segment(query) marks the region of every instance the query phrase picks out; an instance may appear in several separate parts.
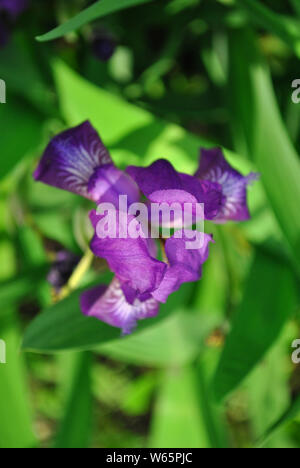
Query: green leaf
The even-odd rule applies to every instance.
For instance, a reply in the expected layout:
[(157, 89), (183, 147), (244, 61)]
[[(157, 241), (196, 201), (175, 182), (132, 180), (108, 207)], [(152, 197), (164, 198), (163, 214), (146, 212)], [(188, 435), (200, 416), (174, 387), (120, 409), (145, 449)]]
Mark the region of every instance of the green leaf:
[(165, 371), (160, 389), (155, 406), (153, 420), (151, 426), (151, 431), (149, 445), (156, 448), (211, 448), (211, 445), (207, 429), (200, 410), (197, 389), (197, 379), (193, 368), (185, 368), (176, 367)]
[(297, 417), (300, 412), (300, 396), (298, 396), (290, 406), (287, 411), (285, 411), (283, 415), (276, 421), (256, 443), (256, 447), (260, 448), (265, 446), (268, 442), (277, 432), (281, 430), (293, 420)]
[(108, 343), (100, 346), (99, 352), (115, 359), (135, 364), (154, 366), (179, 365), (185, 364), (192, 361), (202, 350), (207, 337), (217, 325), (217, 319), (215, 315), (201, 316), (192, 314), (185, 311), (183, 312), (173, 313), (167, 318), (160, 323), (145, 330), (141, 331), (116, 342)]
[(245, 10), (250, 17), (258, 26), (262, 27), (281, 38), (285, 42), (293, 48), (297, 56), (300, 57), (300, 22), (293, 18), (278, 14), (256, 0), (236, 0), (237, 5), (244, 10)]
[(300, 4), (298, 0), (290, 0), (290, 2), (296, 14), (300, 17)]
[(42, 128), (40, 115), (23, 103), (16, 100), (12, 96), (8, 95), (6, 104), (1, 104), (0, 109), (0, 117), (1, 139), (2, 152), (3, 156), (1, 160), (0, 173), (0, 179), (7, 175), (21, 159), (28, 155), (39, 143)]
[(30, 295), (32, 292), (37, 290), (37, 286), (40, 280), (44, 280), (45, 275), (49, 266), (42, 266), (24, 273), (18, 276), (8, 280), (0, 282), (0, 299), (1, 303), (7, 305), (18, 302), (20, 299), (26, 295)]
[(0, 412), (1, 416), (0, 435), (0, 448), (33, 448), (37, 443), (35, 436), (33, 432), (31, 411), (28, 390), (26, 386), (26, 378), (24, 362), (23, 358), (20, 354), (19, 349), (20, 336), (16, 312), (12, 309), (6, 308), (4, 314), (2, 309), (0, 320), (0, 338), (5, 341), (6, 347), (6, 364), (0, 363)]
[[(36, 446), (37, 442), (33, 431), (32, 422), (32, 414), (26, 379), (25, 366), (24, 358), (19, 351), (20, 342), (21, 338), (20, 334), (18, 318), (14, 307), (8, 304), (1, 296), (0, 324), (0, 339), (4, 341), (6, 354), (5, 359), (6, 363), (0, 362), (0, 412), (1, 416), (0, 433), (0, 448), (32, 448)], [(15, 251), (12, 243), (1, 240), (0, 245), (1, 260), (0, 267), (0, 278), (8, 278), (15, 272)], [(0, 217), (0, 222), (2, 222), (2, 211)]]
[[(291, 342), (294, 336), (297, 336), (297, 325), (290, 322), (284, 328), (283, 332), (280, 337), (272, 347), (265, 357), (260, 365), (255, 368), (245, 383), (245, 388), (247, 392), (248, 411), (252, 432), (255, 440), (269, 429), (287, 409), (290, 404), (290, 387), (289, 383), (290, 377), (290, 359), (287, 359), (287, 343)], [(273, 433), (266, 444), (266, 448), (290, 448), (291, 442), (289, 438), (289, 434), (285, 432), (279, 433)]]
[(91, 373), (92, 355), (88, 352), (80, 353), (69, 353), (61, 357), (61, 368), (63, 381), (62, 384), (64, 392), (63, 407), (64, 410), (60, 426), (55, 442), (55, 448), (88, 448), (91, 434), (92, 405), (91, 384)]
[(277, 339), (286, 321), (297, 306), (297, 298), (293, 275), (287, 265), (275, 260), (264, 253), (258, 251), (250, 272), (245, 288), (243, 300), (233, 319), (231, 331), (227, 338), (214, 379), (214, 391), (217, 399), (221, 399), (238, 386), (264, 356), (266, 352)]
[[(261, 175), (268, 199), (291, 251), (291, 257), (300, 270), (300, 219), (299, 215), (300, 197), (300, 162), (297, 153), (290, 140), (282, 120), (276, 100), (270, 75), (257, 50), (255, 40), (249, 31), (239, 30), (231, 33), (230, 42), (231, 83), (236, 119), (239, 123), (239, 132), (244, 135), (248, 154), (251, 155)], [(243, 88), (240, 83), (246, 83), (247, 87)]]
[(116, 163), (122, 165), (140, 163), (142, 157), (144, 163), (152, 162), (159, 155), (166, 155), (176, 165), (178, 169), (184, 171), (196, 169), (199, 145), (207, 145), (207, 142), (192, 135), (188, 135), (184, 130), (176, 125), (169, 124), (156, 118), (151, 113), (130, 104), (116, 96), (86, 81), (61, 62), (55, 62), (54, 69), (62, 113), (69, 125), (76, 125), (87, 119), (96, 127), (105, 143), (109, 148)]
[[(20, 33), (18, 33), (13, 36), (10, 41), (5, 47), (0, 50), (1, 74), (1, 78), (7, 83), (8, 103), (9, 104), (11, 92), (24, 98), (34, 106), (43, 115), (56, 113), (55, 103), (51, 92), (48, 88), (39, 69), (36, 57), (31, 54), (30, 47), (25, 36)], [(17, 70), (22, 70), (22, 73), (18, 73)]]
[[(92, 317), (85, 317), (80, 310), (79, 301), (81, 291), (76, 291), (66, 299), (54, 305), (48, 309), (31, 322), (25, 333), (22, 348), (27, 351), (42, 352), (54, 352), (68, 350), (90, 349), (109, 341), (120, 339), (120, 329), (112, 327)], [(158, 317), (141, 321), (140, 320), (136, 334), (143, 329), (156, 324), (172, 312), (173, 313), (180, 307), (191, 293), (192, 285), (187, 284), (183, 286), (181, 290), (173, 295), (170, 299), (167, 304), (162, 306)], [(102, 278), (101, 282), (108, 282), (108, 278), (104, 279)]]
[[(82, 78), (61, 61), (56, 61), (53, 66), (62, 113), (69, 126), (77, 125), (88, 119), (99, 132), (103, 140), (111, 152), (114, 160), (118, 165), (139, 164), (147, 165), (159, 157), (165, 157), (176, 166), (177, 170), (192, 173), (197, 167), (199, 147), (211, 147), (215, 145), (201, 137), (190, 134), (178, 125), (168, 123), (156, 117), (148, 111), (128, 103), (119, 97), (95, 86)], [(225, 149), (226, 158), (239, 170), (246, 173), (253, 170), (253, 165), (243, 158)], [(250, 205), (254, 205), (258, 193), (261, 189), (258, 182), (249, 193)]]
[(57, 27), (51, 31), (41, 36), (37, 37), (37, 41), (49, 41), (63, 36), (73, 31), (77, 30), (84, 25), (88, 23), (97, 19), (118, 11), (131, 7), (147, 3), (153, 0), (101, 0), (84, 10), (74, 17), (65, 23)]

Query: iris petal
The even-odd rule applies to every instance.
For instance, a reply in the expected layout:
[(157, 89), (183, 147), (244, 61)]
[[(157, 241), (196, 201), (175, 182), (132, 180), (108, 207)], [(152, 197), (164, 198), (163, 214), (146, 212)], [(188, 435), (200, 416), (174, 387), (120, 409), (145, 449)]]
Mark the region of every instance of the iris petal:
[(115, 278), (108, 288), (101, 286), (84, 292), (81, 297), (81, 308), (84, 314), (88, 316), (92, 316), (112, 326), (121, 328), (124, 335), (132, 332), (136, 325), (138, 320), (154, 317), (158, 314), (159, 308), (159, 304), (155, 299), (151, 298), (144, 301), (136, 299), (131, 305), (126, 299), (119, 280)]
[(89, 181), (88, 188), (88, 192), (94, 201), (108, 202), (114, 204), (117, 208), (119, 205), (119, 195), (127, 195), (127, 200), (129, 204), (131, 204), (139, 201), (140, 197), (140, 193), (136, 183), (128, 174), (118, 169), (112, 164), (107, 164), (97, 168)]
[(166, 302), (168, 296), (180, 288), (183, 283), (197, 281), (202, 277), (202, 265), (207, 260), (209, 253), (209, 243), (213, 241), (212, 236), (207, 234), (201, 233), (201, 237), (199, 237), (199, 247), (192, 249), (187, 249), (187, 242), (190, 242), (195, 232), (193, 231), (186, 230), (180, 233), (181, 238), (176, 237), (179, 233), (176, 234), (167, 240), (165, 246), (165, 251), (169, 262), (169, 266), (159, 287), (152, 295), (157, 300), (161, 302)]
[(96, 131), (88, 121), (76, 127), (63, 132), (52, 140), (46, 149), (38, 167), (33, 175), (35, 179), (50, 185), (78, 194), (95, 201), (93, 194), (88, 193), (88, 184), (96, 169), (102, 166), (112, 164), (110, 156), (106, 148), (103, 144)]
[(108, 262), (110, 268), (116, 275), (120, 281), (135, 291), (141, 297), (145, 294), (150, 293), (157, 288), (161, 281), (165, 271), (166, 265), (151, 256), (152, 250), (152, 246), (150, 252), (150, 244), (148, 239), (140, 237), (136, 238), (131, 238), (127, 230), (131, 222), (136, 227), (142, 229), (137, 220), (132, 216), (128, 215), (124, 221), (122, 228), (124, 238), (120, 238), (120, 213), (116, 212), (117, 231), (114, 236), (106, 236), (105, 231), (101, 232), (103, 226), (99, 226), (99, 222), (105, 218), (95, 211), (91, 211), (91, 220), (96, 232), (91, 244), (91, 249), (96, 256), (103, 258)]
[(195, 175), (197, 178), (219, 184), (222, 188), (223, 199), (221, 209), (213, 221), (218, 223), (222, 223), (229, 220), (238, 221), (244, 221), (249, 219), (250, 215), (247, 203), (247, 188), (248, 184), (258, 179), (259, 174), (251, 173), (245, 177), (229, 165), (224, 156), (220, 148), (202, 149), (201, 154), (200, 166)]
[(153, 203), (167, 203), (170, 205), (177, 202), (183, 206), (186, 203), (194, 204), (198, 203), (204, 204), (204, 211), (205, 219), (213, 219), (220, 210), (222, 199), (221, 186), (217, 183), (206, 181), (199, 181), (196, 177), (180, 173), (175, 170), (171, 163), (162, 159), (155, 162), (147, 168), (143, 168), (130, 165), (127, 169), (128, 174), (135, 180), (143, 194)]

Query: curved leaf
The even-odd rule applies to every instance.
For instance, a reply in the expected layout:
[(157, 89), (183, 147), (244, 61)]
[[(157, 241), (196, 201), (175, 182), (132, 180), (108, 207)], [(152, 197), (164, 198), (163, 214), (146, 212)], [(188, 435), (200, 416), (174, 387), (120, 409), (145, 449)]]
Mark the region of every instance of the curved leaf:
[[(83, 316), (79, 306), (79, 298), (82, 291), (76, 291), (66, 299), (54, 305), (46, 310), (34, 320), (30, 324), (25, 333), (22, 348), (27, 351), (42, 352), (53, 352), (71, 350), (89, 349), (94, 348), (103, 343), (120, 339), (120, 330), (110, 326), (92, 317)], [(186, 284), (176, 293), (169, 299), (168, 303), (162, 306), (159, 314), (156, 318), (144, 320), (139, 322), (136, 334), (140, 331), (157, 323), (172, 312), (176, 311), (181, 304), (190, 296), (193, 284)]]
[(147, 3), (153, 0), (100, 0), (88, 8), (84, 10), (74, 17), (65, 23), (57, 27), (51, 31), (43, 35), (37, 37), (37, 40), (42, 42), (56, 39), (65, 35), (98, 18), (103, 17), (114, 12), (138, 5)]

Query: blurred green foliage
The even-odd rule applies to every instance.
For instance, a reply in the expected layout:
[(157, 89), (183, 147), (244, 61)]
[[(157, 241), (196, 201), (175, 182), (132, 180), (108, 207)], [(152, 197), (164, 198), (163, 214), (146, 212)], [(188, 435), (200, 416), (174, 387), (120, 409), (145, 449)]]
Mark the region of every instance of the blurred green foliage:
[[(7, 364), (0, 364), (0, 447), (160, 447), (164, 448), (191, 447), (300, 447), (300, 367), (291, 362), (292, 342), (300, 337), (299, 298), (300, 246), (300, 140), (300, 107), (292, 102), (292, 80), (299, 78), (300, 32), (299, 0), (153, 0), (103, 1), (93, 3), (82, 0), (32, 0), (30, 9), (17, 21), (8, 45), (0, 51), (0, 78), (7, 82), (7, 104), (0, 104), (1, 151), (0, 182), (0, 338), (7, 342)], [(32, 181), (32, 172), (49, 139), (60, 131), (87, 119), (96, 127), (118, 165), (147, 164), (161, 156), (170, 160), (178, 170), (192, 173), (196, 166), (200, 146), (221, 145), (231, 163), (243, 173), (258, 169), (262, 179), (248, 192), (252, 218), (248, 223), (205, 227), (216, 239), (200, 283), (187, 285), (169, 299), (158, 317), (141, 323), (133, 335), (120, 339), (118, 330), (81, 315), (78, 302), (79, 290), (57, 303), (45, 277), (57, 249), (66, 248), (83, 256), (91, 234), (87, 216), (91, 205), (78, 197)], [(98, 61), (92, 53), (92, 38), (95, 30), (106, 31), (118, 43), (114, 56), (107, 62)], [(111, 280), (101, 263), (94, 262), (79, 287)]]

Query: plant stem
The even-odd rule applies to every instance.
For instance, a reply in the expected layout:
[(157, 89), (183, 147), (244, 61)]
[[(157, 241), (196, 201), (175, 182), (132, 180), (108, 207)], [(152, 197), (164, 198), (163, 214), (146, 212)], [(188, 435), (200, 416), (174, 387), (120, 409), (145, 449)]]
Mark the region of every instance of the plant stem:
[(88, 249), (82, 258), (78, 265), (74, 271), (67, 284), (61, 291), (58, 296), (58, 300), (61, 300), (67, 297), (71, 292), (77, 288), (81, 281), (81, 280), (90, 267), (92, 263), (93, 258), (93, 254), (90, 249)]

